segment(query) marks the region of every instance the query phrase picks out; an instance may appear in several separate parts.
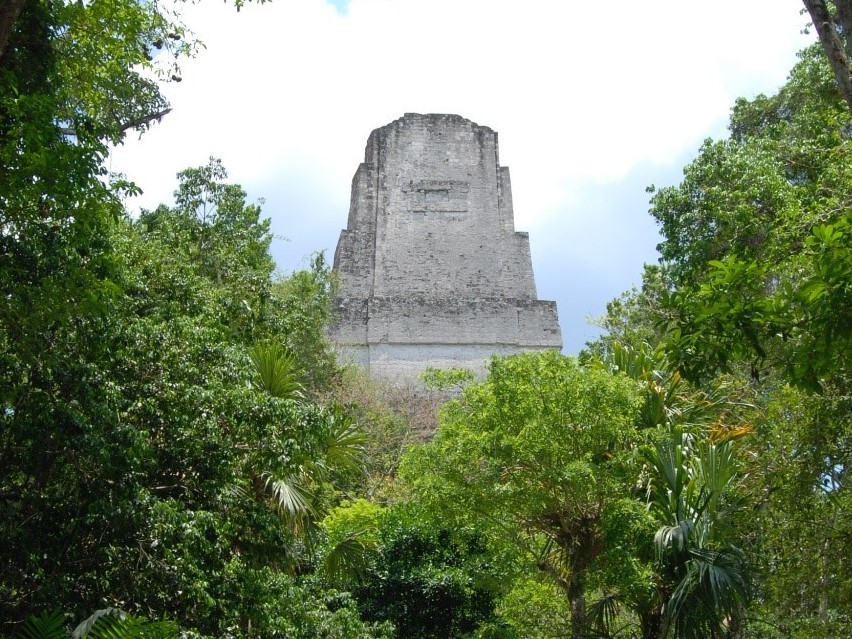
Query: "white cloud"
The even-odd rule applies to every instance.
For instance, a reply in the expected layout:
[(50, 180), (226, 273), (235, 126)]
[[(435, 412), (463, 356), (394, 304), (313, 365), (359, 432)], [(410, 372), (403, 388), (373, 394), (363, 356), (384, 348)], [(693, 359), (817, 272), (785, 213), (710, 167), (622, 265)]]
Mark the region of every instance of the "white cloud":
[[(322, 0), (278, 0), (261, 6), (249, 5), (237, 14), (231, 6), (215, 3), (185, 6), (186, 22), (208, 46), (196, 59), (183, 64), (183, 82), (167, 87), (175, 111), (140, 141), (131, 140), (113, 153), (112, 165), (137, 181), (146, 193), (132, 205), (150, 207), (170, 198), (177, 170), (204, 162), (209, 154), (222, 157), (234, 180), (244, 184), (255, 197), (295, 187), (288, 175), (299, 175), (300, 210), (314, 192), (318, 210), (310, 212), (310, 223), (332, 240), (345, 224), (351, 177), (361, 160), (368, 133), (408, 112), (454, 112), (500, 132), (501, 162), (512, 169), (517, 228), (534, 231), (560, 227), (565, 217), (583, 210), (597, 188), (618, 189), (620, 181), (639, 166), (665, 165), (696, 147), (706, 135), (720, 135), (735, 97), (772, 91), (783, 82), (797, 51), (811, 41), (798, 33), (804, 23), (797, 0), (718, 0), (712, 3), (677, 0), (589, 2), (470, 0), (352, 0), (344, 16)], [(266, 209), (286, 235), (288, 210)], [(565, 251), (589, 249), (589, 239), (567, 238)], [(612, 212), (614, 223), (632, 223)], [(275, 206), (287, 207), (285, 193)]]

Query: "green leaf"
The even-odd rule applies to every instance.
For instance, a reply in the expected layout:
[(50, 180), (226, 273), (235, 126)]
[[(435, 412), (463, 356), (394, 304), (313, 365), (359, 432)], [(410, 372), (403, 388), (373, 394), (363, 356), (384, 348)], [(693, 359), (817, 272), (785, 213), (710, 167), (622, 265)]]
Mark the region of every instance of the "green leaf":
[(66, 626), (67, 616), (57, 611), (43, 613), (38, 616), (31, 616), (24, 623), (16, 635), (19, 639), (67, 639), (68, 633)]

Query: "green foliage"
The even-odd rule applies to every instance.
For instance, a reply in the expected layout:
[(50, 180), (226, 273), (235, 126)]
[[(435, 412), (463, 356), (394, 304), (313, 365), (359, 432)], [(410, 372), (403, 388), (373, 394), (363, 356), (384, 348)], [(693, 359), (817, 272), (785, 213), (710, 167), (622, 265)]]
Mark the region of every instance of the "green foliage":
[(309, 388), (328, 393), (340, 376), (335, 356), (325, 336), (325, 328), (331, 320), (331, 305), (336, 285), (331, 269), (322, 252), (312, 256), (308, 269), (297, 271), (286, 277), (276, 279), (271, 286), (269, 319), (277, 338), (295, 356), (301, 381)]
[(839, 553), (849, 553), (846, 527), (837, 524), (850, 518), (845, 474), (849, 464), (848, 350), (852, 255), (849, 242), (852, 177), (849, 149), (849, 113), (838, 96), (831, 73), (817, 47), (804, 51), (787, 84), (774, 96), (738, 101), (731, 116), (731, 139), (705, 142), (680, 185), (655, 192), (651, 212), (661, 225), (663, 265), (646, 270), (643, 288), (611, 303), (604, 325), (611, 333), (590, 347), (589, 365), (622, 372), (642, 383), (644, 399), (639, 421), (655, 440), (645, 451), (651, 511), (657, 523), (659, 597), (666, 607), (656, 630), (652, 616), (643, 618), (643, 635), (717, 636), (726, 632), (756, 637), (808, 637), (842, 635), (849, 615)]
[(481, 533), (471, 527), (451, 529), (412, 503), (383, 508), (362, 499), (334, 509), (322, 523), (328, 537), (326, 546), (321, 550), (323, 573), (330, 582), (339, 585), (348, 584), (366, 620), (393, 622), (398, 637), (462, 637), (495, 621), (494, 610), (497, 596), (502, 589), (492, 556)]
[(80, 624), (71, 634), (72, 639), (144, 639), (176, 639), (179, 635), (178, 626), (171, 621), (150, 621), (143, 618), (127, 614), (115, 608), (110, 608), (97, 611), (91, 616)]
[(510, 591), (502, 598), (499, 609), (500, 617), (505, 620), (516, 636), (531, 639), (546, 639), (565, 636), (570, 632), (570, 607), (563, 593), (552, 582), (531, 577), (514, 580)]
[[(142, 620), (174, 618), (187, 636), (361, 638), (400, 636), (588, 636), (699, 637), (729, 635), (802, 638), (848, 635), (852, 582), (845, 570), (852, 536), (848, 482), (850, 439), (848, 376), (852, 164), (849, 152), (850, 118), (818, 53), (808, 50), (779, 94), (736, 103), (729, 140), (705, 143), (678, 187), (660, 190), (651, 209), (662, 228), (664, 267), (646, 269), (643, 288), (611, 304), (603, 324), (611, 334), (590, 347), (586, 368), (556, 352), (494, 360), (488, 380), (476, 385), (465, 372), (432, 372), (427, 378), (440, 390), (465, 390), (444, 407), (435, 440), (405, 454), (399, 487), (388, 487), (413, 438), (409, 424), (427, 425), (434, 399), (366, 390), (340, 374), (323, 332), (335, 286), (322, 253), (302, 272), (274, 278), (268, 222), (216, 159), (180, 173), (174, 206), (143, 213), (136, 222), (123, 217), (119, 199), (136, 188), (103, 167), (108, 146), (132, 130), (143, 131), (168, 110), (154, 76), (179, 77), (172, 61), (197, 47), (177, 17), (156, 3), (107, 0), (85, 3), (26, 0), (0, 58), (0, 540), (0, 620), (23, 637), (68, 637), (65, 614), (30, 614), (56, 606), (79, 618), (100, 607), (73, 636), (175, 636), (175, 624)], [(341, 498), (363, 490), (388, 501), (417, 500), (380, 507), (360, 499), (336, 509)], [(775, 626), (748, 617), (750, 563), (761, 567), (752, 610)], [(738, 371), (749, 366), (760, 412), (742, 398), (753, 393)]]
[(749, 574), (744, 553), (737, 547), (726, 543), (727, 519), (734, 507), (730, 500), (731, 488), (735, 480), (738, 463), (735, 459), (732, 440), (718, 442), (703, 440), (676, 427), (667, 436), (643, 451), (643, 456), (654, 470), (649, 479), (648, 496), (650, 510), (661, 525), (654, 538), (657, 555), (670, 581), (663, 594), (669, 597), (662, 610), (676, 637), (688, 639), (717, 635), (731, 624), (740, 625), (750, 596)]
[(601, 369), (581, 368), (575, 360), (550, 352), (493, 360), (487, 381), (466, 388), (460, 400), (449, 403), (442, 412), (440, 428), (431, 444), (412, 450), (403, 461), (402, 475), (423, 502), (446, 518), (451, 512), (458, 521), (485, 524), (489, 533), (514, 546), (519, 557), (551, 577), (571, 602), (573, 636), (579, 636), (589, 627), (584, 613), (586, 584), (599, 565), (605, 533), (601, 525), (607, 513), (633, 485), (631, 448), (640, 440), (634, 422), (640, 403), (639, 389), (633, 381)]
[[(679, 186), (660, 190), (653, 196), (651, 212), (661, 225), (664, 284), (651, 313), (651, 325), (663, 329), (660, 345), (672, 370), (704, 385), (700, 392), (711, 397), (731, 382), (745, 389), (748, 402), (732, 397), (755, 423), (740, 462), (751, 479), (734, 490), (754, 504), (751, 517), (735, 509), (714, 525), (749, 542), (748, 556), (731, 548), (731, 539), (715, 539), (708, 549), (682, 563), (680, 583), (668, 605), (684, 611), (685, 619), (676, 631), (683, 635), (712, 627), (720, 619), (705, 618), (698, 601), (717, 600), (732, 613), (746, 601), (746, 562), (761, 569), (751, 591), (755, 620), (736, 613), (749, 636), (832, 636), (851, 616), (843, 594), (847, 585), (835, 568), (850, 549), (841, 522), (849, 519), (848, 488), (844, 479), (849, 465), (848, 354), (850, 347), (850, 283), (852, 279), (850, 114), (836, 90), (832, 74), (817, 46), (803, 52), (786, 85), (776, 95), (738, 101), (732, 113), (729, 140), (705, 142)], [(700, 522), (705, 515), (672, 518), (663, 541), (693, 549), (704, 536)], [(749, 430), (730, 418), (738, 409), (724, 409), (718, 421), (730, 436)], [(697, 500), (686, 490), (669, 484), (666, 496), (678, 504)], [(703, 459), (715, 451), (694, 449), (691, 459)], [(691, 463), (687, 454), (680, 466), (685, 472)], [(701, 398), (692, 392), (684, 398), (691, 403)]]
[(819, 391), (827, 381), (845, 378), (850, 339), (849, 323), (852, 258), (849, 233), (852, 185), (852, 156), (849, 136), (850, 114), (837, 93), (831, 74), (817, 47), (804, 51), (788, 82), (776, 96), (737, 101), (731, 120), (731, 139), (703, 144), (697, 159), (686, 168), (681, 185), (660, 190), (653, 196), (651, 213), (659, 221), (664, 240), (659, 247), (669, 278), (670, 294), (663, 297), (662, 318), (669, 328), (666, 349), (682, 374), (692, 380), (706, 379), (719, 371), (730, 371), (737, 361), (748, 362), (755, 379), (772, 371), (806, 390)]
[(322, 572), (332, 582), (360, 579), (364, 577), (368, 564), (375, 554), (379, 541), (379, 520), (384, 509), (361, 498), (353, 502), (345, 502), (339, 507), (332, 510), (322, 523), (327, 537), (326, 548), (322, 561)]
[(168, 621), (150, 621), (143, 618), (127, 614), (115, 607), (97, 611), (81, 623), (70, 634), (66, 628), (66, 615), (55, 611), (33, 616), (26, 620), (16, 635), (16, 639), (100, 639), (175, 639), (180, 635), (177, 625)]
[(768, 399), (764, 415), (756, 423), (754, 448), (760, 459), (750, 467), (750, 482), (755, 485), (749, 496), (760, 505), (743, 525), (750, 531), (762, 566), (754, 617), (773, 621), (778, 634), (770, 626), (758, 625), (750, 629), (755, 637), (791, 636), (798, 639), (846, 635), (852, 621), (852, 581), (844, 567), (850, 552), (852, 505), (848, 483), (848, 470), (852, 461), (852, 429), (849, 397), (830, 387), (816, 397), (788, 387), (777, 390)]
[(27, 619), (16, 634), (16, 637), (23, 639), (67, 639), (68, 633), (65, 626), (67, 620), (65, 615), (57, 611), (45, 612), (40, 615), (35, 615)]
[[(269, 228), (256, 207), (245, 206), (241, 189), (208, 184), (215, 210), (204, 220), (197, 209), (160, 208), (136, 222), (122, 221), (112, 231), (117, 289), (109, 316), (82, 315), (60, 333), (68, 337), (46, 356), (36, 355), (33, 364), (6, 356), (16, 367), (15, 384), (4, 389), (2, 445), (4, 512), (0, 529), (4, 539), (0, 602), (3, 618), (12, 622), (51, 604), (77, 613), (112, 604), (153, 619), (166, 615), (197, 636), (265, 636), (289, 631), (290, 636), (371, 636), (385, 631), (362, 625), (351, 603), (330, 599), (289, 575), (309, 569), (316, 519), (336, 498), (335, 481), (360, 471), (362, 440), (358, 426), (341, 411), (295, 398), (294, 361), (283, 354), (278, 306), (272, 299), (271, 261), (265, 251)], [(184, 194), (199, 189), (202, 170), (182, 173)], [(307, 336), (321, 322), (306, 319), (300, 330)], [(303, 308), (321, 308), (305, 300)]]
[(251, 355), (257, 374), (257, 380), (253, 382), (256, 388), (264, 391), (273, 397), (281, 399), (300, 399), (303, 395), (302, 385), (295, 380), (294, 371), (296, 364), (295, 357), (284, 349), (276, 342), (269, 343), (255, 346)]
[(430, 367), (422, 374), (423, 381), (427, 389), (442, 391), (453, 390), (460, 391), (467, 385), (474, 381), (475, 376), (472, 371), (465, 369), (438, 369)]
[[(9, 4), (13, 21), (9, 39), (0, 38), (0, 383), (0, 538), (0, 617), (5, 631), (37, 611), (56, 606), (75, 615), (106, 606), (121, 606), (127, 617), (99, 616), (87, 635), (140, 634), (134, 615), (175, 618), (190, 636), (384, 637), (388, 630), (363, 624), (347, 596), (321, 590), (289, 574), (307, 570), (313, 532), (294, 512), (318, 512), (334, 501), (338, 476), (352, 473), (360, 452), (357, 428), (333, 410), (293, 398), (301, 384), (313, 395), (335, 375), (334, 360), (322, 334), (332, 287), (327, 265), (317, 258), (311, 271), (272, 281), (269, 224), (217, 161), (180, 173), (175, 205), (143, 213), (135, 223), (123, 217), (120, 199), (136, 188), (104, 167), (109, 145), (119, 143), (128, 130), (144, 131), (168, 111), (155, 77), (180, 78), (175, 62), (197, 48), (174, 10), (157, 3), (102, 0), (75, 3), (29, 0)], [(283, 355), (260, 352), (271, 342), (293, 353), (296, 360), (280, 366)], [(60, 628), (46, 617), (27, 628), (47, 634)], [(264, 379), (257, 369), (272, 360), (272, 372)]]
[(426, 517), (415, 507), (396, 507), (380, 513), (376, 533), (377, 543), (353, 592), (365, 620), (390, 621), (395, 625), (397, 637), (462, 637), (476, 630), (479, 625), (493, 617), (496, 596), (500, 587), (489, 565), (490, 556), (480, 533), (470, 529), (450, 529)]

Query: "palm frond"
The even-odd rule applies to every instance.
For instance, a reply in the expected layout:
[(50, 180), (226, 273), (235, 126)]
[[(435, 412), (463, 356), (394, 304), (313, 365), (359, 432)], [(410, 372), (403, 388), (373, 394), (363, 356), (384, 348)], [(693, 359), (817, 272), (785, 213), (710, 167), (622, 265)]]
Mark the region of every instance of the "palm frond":
[(324, 452), (324, 465), (327, 469), (343, 471), (350, 470), (362, 470), (364, 463), (366, 452), (367, 437), (357, 422), (339, 407), (335, 407), (327, 418), (325, 425), (323, 440)]
[(98, 610), (78, 625), (72, 633), (72, 639), (81, 639), (87, 636), (99, 620), (104, 618), (109, 619), (113, 618), (120, 619), (126, 618), (127, 614), (123, 611), (117, 608), (111, 607)]
[(255, 368), (256, 378), (253, 382), (254, 387), (280, 399), (302, 399), (304, 395), (304, 389), (297, 379), (297, 365), (295, 356), (279, 343), (271, 341), (266, 343), (256, 345), (252, 351), (251, 356)]
[(332, 581), (342, 581), (348, 579), (360, 579), (365, 573), (367, 568), (369, 555), (374, 545), (367, 541), (369, 531), (363, 530), (358, 530), (351, 533), (332, 547), (331, 551), (325, 556), (322, 566), (323, 573)]
[(699, 577), (699, 582), (708, 599), (718, 602), (726, 614), (734, 614), (748, 598), (749, 592), (749, 584), (746, 559), (741, 550), (733, 546), (729, 546), (719, 550), (695, 549), (691, 552)]
[(745, 560), (742, 552), (732, 546), (721, 550), (691, 549), (686, 573), (678, 584), (664, 608), (664, 613), (671, 621), (678, 639), (695, 639), (708, 636), (716, 636), (722, 632), (725, 620), (739, 616), (749, 596), (749, 586)]
[(288, 516), (298, 518), (314, 514), (315, 510), (313, 505), (314, 497), (304, 484), (300, 476), (293, 474), (279, 478), (267, 477), (266, 484), (267, 488), (271, 493), (279, 508)]
[(666, 368), (660, 352), (653, 349), (646, 343), (634, 347), (617, 342), (612, 345), (606, 357), (610, 369), (620, 371), (636, 381), (649, 381), (657, 377), (658, 372)]
[(643, 458), (656, 472), (649, 479), (647, 497), (650, 506), (662, 521), (675, 525), (687, 514), (683, 510), (683, 494), (689, 479), (687, 475), (685, 464), (688, 442), (684, 434), (675, 428), (670, 434), (668, 439), (653, 446), (643, 448), (641, 452)]
[(241, 485), (237, 483), (233, 483), (225, 486), (222, 491), (224, 495), (241, 500), (248, 499), (249, 493), (245, 486)]
[(606, 638), (613, 637), (617, 632), (615, 628), (615, 624), (620, 613), (620, 603), (616, 594), (609, 594), (594, 602), (587, 607), (586, 616), (588, 622), (594, 630), (594, 636), (602, 638)]
[(689, 541), (695, 527), (694, 522), (688, 519), (679, 521), (676, 525), (668, 525), (660, 527), (655, 534), (654, 543), (658, 560), (663, 561), (673, 555), (678, 555), (684, 553), (689, 549), (690, 545)]
[[(78, 625), (70, 635), (71, 639), (177, 639), (179, 632), (178, 625), (170, 621), (150, 621), (144, 618), (128, 614), (118, 608), (111, 607), (97, 611)], [(69, 639), (69, 634), (65, 626), (67, 616), (57, 611), (31, 617), (25, 623), (16, 636), (21, 639)]]
[(122, 615), (106, 615), (95, 619), (89, 631), (82, 635), (85, 639), (176, 639), (179, 634), (178, 628), (175, 623), (167, 621), (150, 621), (138, 616), (122, 613)]
[(694, 460), (693, 470), (696, 478), (706, 489), (711, 507), (715, 507), (724, 491), (730, 486), (736, 475), (737, 467), (732, 440), (716, 444), (709, 442), (704, 442), (698, 446), (697, 454)]
[(17, 639), (67, 639), (68, 633), (65, 626), (66, 622), (66, 615), (58, 611), (52, 611), (43, 613), (37, 616), (32, 616), (27, 619), (21, 627), (16, 635)]

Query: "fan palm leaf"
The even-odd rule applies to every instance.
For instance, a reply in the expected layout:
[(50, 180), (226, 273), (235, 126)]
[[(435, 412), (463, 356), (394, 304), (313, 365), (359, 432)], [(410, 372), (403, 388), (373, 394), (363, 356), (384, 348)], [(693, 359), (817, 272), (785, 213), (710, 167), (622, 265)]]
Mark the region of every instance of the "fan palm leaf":
[(298, 474), (293, 474), (276, 478), (269, 475), (266, 480), (266, 486), (279, 508), (286, 516), (296, 519), (315, 514), (314, 497), (307, 487), (305, 477)]
[(359, 579), (365, 574), (368, 564), (370, 553), (375, 547), (375, 542), (370, 542), (371, 531), (363, 529), (354, 531), (334, 545), (325, 557), (322, 564), (322, 569), (325, 575), (332, 581), (340, 581), (348, 579)]
[(366, 452), (367, 437), (357, 422), (339, 407), (335, 407), (328, 416), (325, 422), (323, 436), (324, 460), (323, 465), (327, 470), (340, 471), (347, 471), (354, 470), (359, 471), (363, 469)]
[(589, 637), (597, 637), (601, 639), (606, 639), (617, 636), (620, 631), (615, 628), (615, 626), (620, 614), (621, 608), (620, 602), (615, 594), (609, 594), (587, 606), (586, 617), (590, 625)]
[(251, 352), (251, 357), (256, 374), (253, 386), (276, 398), (297, 400), (304, 398), (304, 389), (297, 379), (297, 364), (295, 356), (279, 343), (271, 341), (266, 343), (256, 345)]
[(709, 636), (717, 636), (723, 632), (726, 621), (740, 614), (749, 597), (749, 586), (747, 566), (742, 552), (733, 546), (716, 551), (707, 549), (693, 549), (690, 553), (686, 574), (678, 584), (664, 609), (664, 613), (670, 619), (675, 636), (681, 639), (697, 639)]

